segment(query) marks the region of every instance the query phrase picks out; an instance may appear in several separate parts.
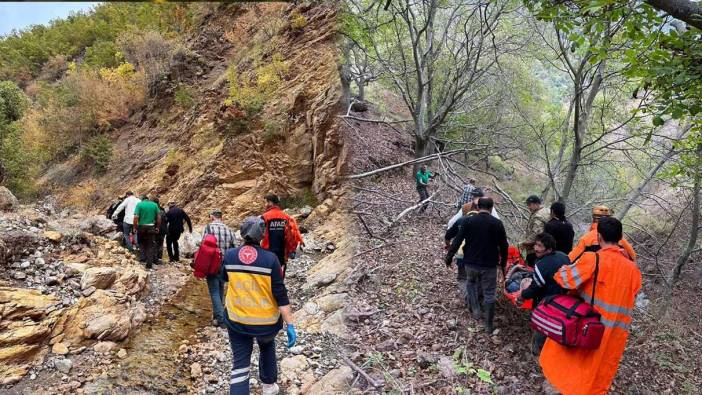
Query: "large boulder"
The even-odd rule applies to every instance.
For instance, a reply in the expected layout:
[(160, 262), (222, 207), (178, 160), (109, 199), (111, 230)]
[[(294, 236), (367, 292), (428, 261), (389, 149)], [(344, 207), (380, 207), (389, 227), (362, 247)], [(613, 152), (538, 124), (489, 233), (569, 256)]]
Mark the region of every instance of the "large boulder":
[(92, 267), (85, 270), (81, 279), (81, 289), (84, 290), (91, 287), (98, 289), (108, 289), (114, 284), (118, 277), (118, 269), (111, 267)]
[(141, 325), (145, 318), (145, 309), (141, 302), (130, 303), (129, 298), (115, 292), (101, 290), (97, 290), (88, 297), (82, 299), (60, 317), (53, 329), (51, 337), (63, 335), (61, 342), (71, 345), (76, 345), (85, 340), (89, 339), (119, 342), (128, 337), (130, 333)]
[(3, 186), (0, 186), (0, 211), (11, 211), (15, 210), (18, 206), (18, 201), (16, 197), (15, 197), (10, 190)]
[(116, 224), (111, 220), (103, 216), (98, 215), (87, 218), (80, 223), (79, 226), (82, 231), (90, 233), (96, 235), (106, 236), (112, 233), (116, 230)]
[(147, 277), (147, 273), (142, 267), (130, 267), (125, 269), (116, 281), (113, 287), (117, 292), (128, 295), (138, 294), (145, 290)]
[(349, 392), (351, 383), (353, 379), (353, 372), (351, 368), (343, 364), (342, 366), (330, 371), (318, 381), (311, 386), (308, 390), (303, 392), (307, 394), (345, 394)]
[(45, 344), (51, 331), (51, 326), (55, 321), (58, 313), (55, 309), (58, 302), (56, 298), (50, 295), (43, 295), (40, 291), (18, 288), (0, 287), (0, 384), (10, 384), (20, 380), (36, 362), (41, 361), (48, 350)]
[(180, 253), (183, 257), (188, 258), (193, 257), (195, 252), (197, 251), (198, 245), (202, 239), (202, 236), (198, 232), (194, 231), (191, 233), (185, 232), (182, 236), (179, 242)]

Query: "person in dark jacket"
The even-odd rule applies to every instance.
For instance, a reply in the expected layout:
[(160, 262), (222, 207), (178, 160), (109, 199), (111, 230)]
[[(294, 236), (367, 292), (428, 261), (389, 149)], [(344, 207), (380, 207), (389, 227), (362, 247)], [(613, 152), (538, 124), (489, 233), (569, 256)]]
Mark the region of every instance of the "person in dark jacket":
[(445, 260), (447, 267), (451, 265), (452, 260), (460, 245), (465, 241), (463, 249), (464, 255), (463, 260), (467, 276), (467, 291), (470, 309), (474, 317), (479, 316), (480, 308), (478, 302), (478, 286), (482, 289), (484, 300), (484, 322), (486, 331), (492, 334), (497, 281), (497, 269), (498, 265), (504, 270), (507, 260), (508, 246), (505, 229), (501, 221), (490, 214), (494, 204), (492, 199), (483, 197), (478, 200), (478, 214), (460, 219), (458, 235), (454, 238)]
[(275, 338), (285, 322), (289, 348), (295, 345), (297, 335), (294, 327), (293, 317), (283, 277), (283, 271), (276, 255), (258, 245), (264, 236), (265, 226), (263, 219), (248, 216), (241, 225), (240, 233), (245, 243), (241, 247), (227, 249), (223, 259), (223, 281), (227, 282), (225, 321), (228, 331), (233, 358), (233, 366), (230, 378), (230, 394), (239, 395), (248, 395), (250, 390), (249, 386), (250, 366), (254, 338), (258, 344), (260, 352), (258, 371), (264, 395), (278, 394)]
[[(537, 259), (532, 277), (531, 284), (525, 289), (521, 293), (516, 302), (520, 304), (525, 300), (533, 299), (533, 306), (537, 306), (543, 299), (547, 297), (564, 293), (565, 291), (553, 278), (554, 274), (564, 265), (570, 265), (569, 257), (564, 253), (560, 251), (556, 251), (556, 240), (550, 233), (539, 233), (535, 238), (535, 243), (534, 248)], [(547, 337), (540, 332), (534, 331), (532, 352), (536, 355), (539, 355)]]
[(551, 219), (545, 224), (544, 232), (550, 234), (554, 237), (556, 244), (555, 250), (568, 254), (570, 253), (573, 247), (573, 242), (575, 234), (572, 224), (566, 219), (565, 213), (566, 209), (565, 204), (558, 202), (554, 202), (550, 208)]
[(179, 246), (178, 241), (184, 231), (184, 223), (187, 223), (189, 231), (192, 234), (192, 224), (191, 220), (185, 212), (177, 206), (175, 202), (172, 201), (168, 203), (169, 208), (166, 213), (166, 217), (168, 224), (168, 231), (166, 237), (166, 247), (170, 262), (175, 262), (179, 261)]
[(114, 220), (112, 216), (115, 211), (121, 204), (125, 197), (121, 196), (117, 196), (113, 203), (107, 210), (106, 214), (106, 218), (112, 219), (115, 224), (117, 228), (117, 232), (121, 232), (123, 231), (122, 227), (122, 223), (124, 219), (125, 214), (123, 209)]

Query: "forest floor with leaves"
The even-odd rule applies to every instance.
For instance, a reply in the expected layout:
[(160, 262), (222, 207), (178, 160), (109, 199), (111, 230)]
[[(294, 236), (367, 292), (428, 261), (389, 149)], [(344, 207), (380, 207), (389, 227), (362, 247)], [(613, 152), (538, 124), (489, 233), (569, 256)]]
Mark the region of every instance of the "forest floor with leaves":
[[(543, 376), (537, 360), (530, 351), (529, 313), (512, 306), (502, 295), (498, 296), (495, 318), (496, 334), (486, 335), (481, 322), (471, 318), (458, 293), (455, 266), (448, 270), (443, 262), (443, 239), (446, 223), (455, 210), (441, 203), (420, 214), (415, 209), (391, 225), (402, 211), (418, 202), (411, 165), (352, 181), (351, 209), (356, 221), (353, 232), (360, 238), (352, 287), (353, 301), (347, 308), (347, 319), (354, 337), (348, 342), (353, 361), (369, 375), (372, 382), (360, 375), (354, 383), (355, 387), (369, 393), (407, 393), (446, 394), (463, 393), (534, 394), (542, 392)], [(644, 275), (644, 289), (651, 301), (647, 310), (636, 309), (630, 337), (611, 394), (700, 393), (702, 362), (698, 356), (702, 346), (699, 330), (699, 303), (675, 303), (669, 320), (660, 320), (652, 313), (660, 292), (654, 276)], [(358, 121), (346, 118), (346, 125), (353, 141), (351, 173), (356, 174), (412, 159), (413, 155), (409, 135), (391, 125)], [(694, 301), (700, 290), (696, 273), (681, 284), (675, 300)], [(435, 197), (438, 202), (453, 203), (458, 194), (444, 187)], [(352, 116), (379, 119), (378, 113), (369, 112)], [(430, 193), (439, 186), (438, 178)], [(507, 235), (513, 240), (522, 235)]]

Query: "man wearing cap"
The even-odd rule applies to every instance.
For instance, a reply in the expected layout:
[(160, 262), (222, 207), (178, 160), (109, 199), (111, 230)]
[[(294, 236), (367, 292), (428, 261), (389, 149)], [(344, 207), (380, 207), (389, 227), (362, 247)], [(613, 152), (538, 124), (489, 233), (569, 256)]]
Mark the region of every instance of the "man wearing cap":
[(534, 246), (536, 241), (536, 236), (544, 231), (546, 223), (550, 220), (550, 211), (546, 207), (542, 207), (542, 201), (537, 195), (530, 195), (526, 201), (527, 207), (530, 212), (530, 216), (526, 227), (524, 240), (519, 244), (526, 251), (526, 263), (531, 267), (533, 267), (537, 258), (534, 250)]
[(190, 233), (192, 233), (192, 224), (191, 220), (185, 211), (178, 207), (175, 202), (172, 201), (168, 203), (169, 208), (166, 213), (166, 216), (168, 224), (168, 232), (166, 238), (166, 246), (170, 262), (175, 262), (179, 261), (179, 244), (178, 242), (185, 229), (184, 224), (186, 222)]
[(471, 203), (473, 200), (473, 191), (476, 189), (475, 184), (476, 183), (475, 179), (471, 178), (468, 183), (464, 184), (461, 195), (457, 203), (457, 206), (460, 207), (467, 203)]
[[(612, 211), (606, 206), (603, 205), (593, 206), (592, 213), (592, 224), (589, 232), (582, 236), (578, 242), (578, 243), (568, 255), (571, 262), (575, 262), (581, 257), (584, 252), (597, 252), (600, 248), (598, 241), (597, 225), (600, 219), (612, 216)], [(636, 262), (636, 254), (632, 246), (626, 239), (622, 237), (618, 244), (626, 257), (632, 261)]]
[(222, 280), (228, 282), (227, 288), (225, 320), (228, 331), (233, 358), (233, 366), (230, 379), (230, 394), (241, 395), (249, 395), (250, 365), (254, 338), (258, 344), (260, 352), (258, 369), (263, 395), (278, 394), (275, 338), (285, 322), (288, 340), (287, 347), (293, 347), (297, 336), (294, 326), (293, 317), (283, 277), (282, 269), (275, 254), (262, 248), (259, 244), (265, 232), (265, 223), (260, 217), (248, 217), (243, 221), (240, 231), (245, 244), (238, 248), (229, 249), (224, 256)]
[[(223, 257), (229, 248), (236, 247), (236, 239), (234, 234), (230, 228), (222, 222), (222, 211), (216, 208), (209, 213), (211, 222), (207, 224), (203, 232), (203, 237), (208, 234), (214, 235), (217, 240), (217, 246), (221, 251)], [(213, 312), (213, 325), (223, 327), (224, 325), (224, 306), (222, 301), (224, 296), (224, 286), (220, 273), (206, 276), (206, 279), (211, 300)]]

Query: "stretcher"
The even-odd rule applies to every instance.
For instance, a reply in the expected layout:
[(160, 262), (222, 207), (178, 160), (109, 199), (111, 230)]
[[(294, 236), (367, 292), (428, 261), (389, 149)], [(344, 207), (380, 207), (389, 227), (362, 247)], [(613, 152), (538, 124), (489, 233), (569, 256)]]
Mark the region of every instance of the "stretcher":
[[(510, 302), (519, 308), (527, 310), (532, 310), (532, 300), (527, 300), (519, 306), (516, 301), (523, 288), (514, 292), (510, 292), (507, 288), (513, 276), (518, 272), (526, 272), (530, 275), (534, 270), (526, 264), (520, 253), (518, 248), (514, 246), (509, 246), (508, 251), (508, 255), (503, 286), (502, 288), (505, 295)], [(531, 276), (528, 277), (530, 280)]]

